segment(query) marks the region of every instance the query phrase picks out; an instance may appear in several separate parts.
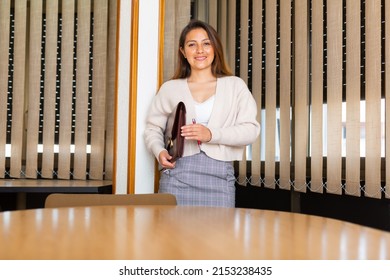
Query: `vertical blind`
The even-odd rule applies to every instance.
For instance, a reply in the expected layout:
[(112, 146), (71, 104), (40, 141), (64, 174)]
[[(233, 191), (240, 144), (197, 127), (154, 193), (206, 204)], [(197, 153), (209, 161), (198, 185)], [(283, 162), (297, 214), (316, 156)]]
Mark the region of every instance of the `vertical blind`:
[(386, 0), (293, 0), (289, 1), (273, 0), (218, 0), (218, 10), (210, 6), (208, 19), (213, 18), (225, 46), (228, 60), (235, 73), (246, 81), (257, 103), (259, 111), (258, 121), (262, 124), (261, 137), (246, 150), (245, 159), (236, 164), (237, 182), (242, 185), (248, 184), (270, 188), (291, 189), (300, 192), (306, 191), (378, 198), (390, 198), (390, 167), (386, 162), (390, 159), (388, 134), (390, 130), (389, 83), (389, 45), (390, 3)]
[(190, 19), (191, 0), (183, 0), (179, 1), (173, 0), (164, 0), (164, 7), (165, 12), (164, 19), (164, 46), (163, 81), (169, 80), (173, 76), (177, 61), (177, 52), (179, 39), (181, 32), (182, 28), (187, 24)]
[(0, 146), (0, 177), (27, 178), (92, 179), (111, 179), (112, 169), (114, 115), (114, 84), (116, 17), (116, 1), (100, 0), (46, 0), (1, 0), (0, 7)]

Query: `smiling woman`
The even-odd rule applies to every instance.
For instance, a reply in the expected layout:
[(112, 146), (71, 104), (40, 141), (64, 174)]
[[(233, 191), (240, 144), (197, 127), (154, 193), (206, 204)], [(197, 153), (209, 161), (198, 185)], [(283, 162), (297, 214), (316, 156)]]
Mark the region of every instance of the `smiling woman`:
[[(159, 185), (159, 192), (175, 194), (179, 205), (200, 205), (226, 207), (235, 207), (235, 178), (232, 162), (242, 159), (245, 146), (255, 141), (259, 134), (260, 126), (256, 120), (257, 112), (256, 103), (243, 80), (232, 75), (225, 61), (222, 44), (217, 32), (207, 23), (197, 20), (192, 20), (182, 31), (179, 41), (178, 56), (178, 64), (173, 78), (162, 85), (152, 103), (149, 112), (144, 133), (146, 145), (158, 161), (162, 170)], [(186, 125), (181, 127), (181, 132), (185, 139), (184, 152), (183, 157), (174, 162), (170, 162), (171, 157), (164, 148), (163, 142), (168, 117), (179, 102), (184, 102), (187, 110), (187, 116)]]

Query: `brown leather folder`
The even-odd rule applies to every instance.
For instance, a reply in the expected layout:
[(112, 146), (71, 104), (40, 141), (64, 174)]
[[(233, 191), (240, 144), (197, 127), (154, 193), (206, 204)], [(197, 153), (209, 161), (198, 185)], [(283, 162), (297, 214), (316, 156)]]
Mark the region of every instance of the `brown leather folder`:
[(186, 124), (186, 108), (184, 102), (179, 102), (176, 108), (168, 119), (166, 132), (165, 135), (165, 143), (166, 149), (172, 157), (171, 162), (175, 161), (183, 155), (184, 147), (184, 137), (181, 136), (181, 127)]

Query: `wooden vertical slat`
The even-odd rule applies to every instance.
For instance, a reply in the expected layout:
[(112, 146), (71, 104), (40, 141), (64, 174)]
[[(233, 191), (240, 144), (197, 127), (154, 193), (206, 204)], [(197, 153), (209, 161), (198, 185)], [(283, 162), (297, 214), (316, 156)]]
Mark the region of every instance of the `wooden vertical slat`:
[(281, 189), (290, 189), (290, 174), (291, 152), (291, 107), (291, 28), (291, 1), (281, 1), (280, 4), (280, 169), (279, 173), (280, 173), (279, 185)]
[(218, 26), (217, 22), (218, 16), (218, 0), (209, 0), (208, 3), (208, 22), (214, 29), (218, 31)]
[(56, 95), (56, 91), (57, 43), (58, 15), (58, 1), (54, 0), (46, 0), (46, 26), (45, 49), (45, 65), (44, 88), (44, 108), (43, 131), (43, 143), (42, 166), (41, 174), (43, 178), (53, 178), (54, 160), (54, 147), (55, 117)]
[(347, 21), (346, 26), (347, 37), (346, 46), (346, 110), (347, 110), (346, 115), (346, 193), (351, 195), (360, 196), (360, 119), (360, 63), (361, 56), (360, 47), (361, 42), (360, 37), (360, 28), (361, 24), (360, 19), (360, 1), (351, 0), (347, 0), (346, 5), (346, 17)]
[(139, 1), (132, 1), (131, 17), (132, 21), (131, 32), (130, 59), (131, 63), (130, 70), (130, 93), (129, 112), (128, 127), (129, 131), (128, 138), (129, 136), (128, 147), (128, 168), (127, 172), (128, 176), (127, 183), (127, 193), (135, 193), (135, 170), (134, 166), (136, 161), (136, 126), (137, 122), (136, 120), (137, 112), (138, 70), (138, 53), (139, 23)]
[(26, 30), (27, 0), (15, 0), (15, 32), (14, 55), (13, 93), (12, 96), (12, 118), (11, 141), (11, 165), (10, 174), (12, 177), (19, 178), (22, 176), (22, 163), (23, 139), (24, 117), (25, 85), (26, 77), (25, 72), (26, 50), (26, 38), (27, 34)]
[(89, 94), (88, 90), (89, 82), (89, 56), (90, 34), (91, 8), (91, 4), (90, 0), (84, 1), (77, 1), (77, 13), (78, 17), (77, 36), (77, 59), (76, 70), (77, 68), (76, 77), (76, 106), (75, 143), (74, 166), (74, 170), (73, 174), (75, 179), (86, 179), (87, 158), (86, 147), (87, 143), (88, 121), (88, 100)]
[(366, 83), (365, 93), (366, 101), (366, 153), (365, 186), (365, 195), (369, 197), (380, 198), (381, 194), (380, 188), (381, 184), (380, 178), (381, 172), (381, 113), (381, 52), (381, 0), (368, 0), (365, 2), (366, 22), (366, 40), (366, 63), (365, 67)]
[(60, 118), (59, 141), (58, 168), (58, 178), (63, 179), (70, 179), (71, 163), (71, 148), (70, 150), (71, 142), (72, 124), (73, 82), (73, 74), (74, 64), (73, 60), (74, 50), (74, 38), (75, 4), (75, 0), (62, 1), (62, 28), (61, 51), (61, 69), (60, 92)]
[[(253, 25), (252, 44), (253, 42), (252, 51), (253, 58), (252, 61), (252, 93), (257, 105), (258, 112), (257, 121), (261, 124), (262, 88), (262, 21), (262, 1), (253, 1), (253, 7), (252, 5), (253, 15)], [(252, 145), (252, 152), (251, 175), (251, 185), (261, 186), (261, 137), (258, 137)]]
[[(248, 41), (249, 33), (248, 35), (249, 23), (249, 0), (242, 0), (241, 3), (241, 10), (240, 33), (240, 76), (247, 84), (248, 80)], [(243, 160), (239, 162), (239, 171), (238, 180), (239, 184), (244, 185), (246, 184), (246, 180), (247, 176), (246, 177), (247, 169), (246, 171), (247, 166), (246, 157), (247, 154), (245, 150)]]
[(208, 0), (198, 0), (196, 1), (195, 2), (196, 6), (195, 8), (196, 18), (199, 20), (206, 22), (208, 21)]
[(311, 107), (311, 116), (312, 120), (311, 131), (311, 180), (310, 185), (311, 191), (322, 193), (323, 191), (322, 185), (323, 173), (323, 93), (324, 95), (323, 88), (324, 84), (323, 79), (324, 60), (323, 55), (323, 32), (324, 34), (323, 25), (324, 18), (323, 11), (323, 1), (312, 1), (312, 30), (311, 34), (312, 42), (312, 59), (311, 63), (312, 73), (312, 83), (311, 98), (312, 102)]
[(90, 175), (90, 179), (103, 179), (105, 140), (106, 105), (107, 73), (107, 34), (108, 4), (107, 0), (94, 0), (94, 30), (93, 53), (93, 70), (92, 85), (93, 89), (92, 102), (92, 116), (91, 139), (91, 150)]
[[(175, 1), (174, 5), (175, 7), (175, 25), (173, 30), (175, 31), (175, 35), (173, 43), (175, 44), (174, 52), (175, 58), (175, 63), (177, 60), (177, 54), (176, 52), (178, 48), (178, 44), (181, 32), (182, 32), (183, 28), (187, 25), (190, 20), (190, 9), (191, 5), (190, 4), (191, 0), (183, 0), (181, 1)], [(176, 66), (176, 64), (173, 65)]]
[(266, 48), (265, 46), (266, 54), (266, 89), (265, 106), (266, 110), (265, 145), (266, 143), (265, 158), (265, 186), (271, 188), (275, 188), (275, 149), (276, 113), (276, 85), (277, 81), (276, 70), (276, 51), (277, 15), (277, 5), (276, 0), (267, 0), (265, 6), (266, 10), (265, 14), (266, 40)]
[(309, 61), (308, 52), (308, 2), (305, 0), (298, 0), (294, 2), (295, 19), (294, 17), (294, 73), (295, 77), (294, 81), (295, 85), (294, 92), (294, 102), (295, 106), (294, 115), (294, 150), (294, 189), (298, 191), (306, 192), (306, 164), (308, 140), (308, 87), (309, 83), (308, 66)]
[(176, 62), (175, 58), (177, 54), (176, 54), (175, 50), (177, 49), (177, 44), (175, 34), (175, 17), (174, 0), (165, 0), (165, 4), (167, 8), (166, 11), (164, 26), (164, 63), (163, 80), (165, 81), (169, 79), (173, 76), (175, 66), (176, 66), (175, 62)]
[(0, 132), (1, 130), (0, 137), (0, 177), (4, 179), (5, 173), (5, 165), (6, 153), (5, 149), (6, 145), (7, 118), (7, 114), (8, 76), (9, 54), (9, 47), (10, 39), (9, 41), (10, 25), (10, 0), (0, 1)]
[[(142, 41), (143, 36), (141, 31), (142, 28), (141, 23), (143, 22), (142, 18), (143, 10), (142, 4), (138, 5), (138, 1), (133, 1), (131, 16), (132, 21), (131, 36), (131, 41), (132, 43), (130, 47), (131, 52), (130, 89), (130, 111), (131, 115), (129, 121), (129, 141), (128, 146), (129, 150), (128, 167), (128, 173), (129, 175), (127, 183), (127, 191), (130, 193), (134, 193), (138, 188), (135, 183), (136, 175), (136, 160), (138, 152), (137, 136), (137, 111), (139, 111), (138, 105), (143, 102), (137, 102), (138, 96), (141, 91), (137, 85), (139, 72), (144, 68), (137, 60), (142, 58), (142, 51), (138, 44), (138, 37)], [(153, 9), (156, 13), (155, 18), (160, 22), (156, 22), (156, 31), (158, 31), (155, 37), (157, 39), (156, 46), (158, 46), (164, 41), (160, 39), (162, 34), (161, 32), (164, 24), (160, 24), (164, 18), (161, 11), (164, 9), (164, 1), (160, 1), (157, 5), (157, 9)], [(160, 57), (162, 52), (160, 48), (156, 48), (156, 52), (157, 64), (154, 70), (156, 70), (157, 78), (152, 90), (155, 91), (157, 87), (161, 84), (159, 62), (161, 62)], [(157, 175), (154, 179), (160, 178)], [(139, 30), (137, 26), (141, 26)], [(153, 183), (157, 183), (155, 179)], [(156, 184), (154, 185), (157, 191)]]
[(235, 73), (236, 61), (235, 62), (236, 56), (235, 58), (236, 46), (236, 40), (235, 36), (236, 32), (236, 0), (228, 0), (228, 33), (227, 40), (228, 38), (227, 51), (227, 60), (233, 72), (234, 75)]
[(29, 75), (28, 94), (27, 134), (26, 149), (26, 177), (31, 178), (37, 178), (38, 162), (38, 154), (37, 149), (38, 143), (40, 108), (41, 101), (40, 97), (41, 75), (41, 51), (42, 29), (42, 22), (43, 2), (39, 0), (32, 0), (30, 3), (30, 19), (29, 23), (30, 27), (29, 46), (29, 60), (28, 71)]
[(179, 38), (182, 30), (186, 24), (190, 21), (190, 0), (177, 1), (173, 0), (165, 0), (166, 12), (164, 26), (164, 38), (165, 36), (164, 45), (164, 81), (168, 80), (173, 76), (175, 68), (177, 64), (177, 54)]
[(108, 50), (107, 83), (106, 110), (107, 110), (106, 131), (106, 139), (105, 162), (105, 180), (112, 180), (113, 174), (113, 170), (114, 160), (113, 156), (114, 152), (114, 128), (115, 102), (115, 73), (116, 51), (116, 46), (117, 38), (116, 34), (117, 18), (117, 1), (109, 1), (109, 8), (108, 31), (108, 38), (109, 46)]
[(228, 9), (227, 4), (227, 0), (221, 0), (220, 3), (218, 15), (218, 20), (217, 18), (218, 24), (218, 32), (220, 36), (224, 52), (226, 59), (227, 49), (227, 33), (228, 31), (227, 27)]
[[(385, 98), (386, 102), (385, 107), (385, 129), (386, 133), (385, 138), (386, 139), (385, 143), (385, 147), (386, 155), (385, 153), (386, 170), (385, 174), (386, 186), (386, 198), (390, 198), (390, 101), (390, 62), (389, 64), (390, 58), (390, 40), (386, 40), (385, 47), (385, 61), (387, 62), (385, 65)], [(385, 0), (385, 37), (390, 39), (390, 0)]]
[(327, 91), (327, 192), (341, 195), (341, 142), (342, 138), (341, 134), (342, 122), (342, 44), (342, 25), (343, 21), (342, 14), (343, 9), (342, 5), (342, 1), (336, 0), (329, 0), (327, 3), (327, 83)]

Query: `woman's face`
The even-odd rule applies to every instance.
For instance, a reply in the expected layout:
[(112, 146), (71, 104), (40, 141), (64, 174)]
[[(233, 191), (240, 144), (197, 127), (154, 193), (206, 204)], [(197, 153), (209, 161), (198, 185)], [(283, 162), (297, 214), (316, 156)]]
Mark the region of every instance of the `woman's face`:
[(207, 32), (203, 28), (198, 28), (190, 31), (187, 35), (185, 40), (184, 47), (180, 49), (184, 56), (187, 60), (191, 67), (191, 70), (194, 71), (209, 69), (211, 72), (211, 65), (214, 59), (214, 49), (208, 36)]

